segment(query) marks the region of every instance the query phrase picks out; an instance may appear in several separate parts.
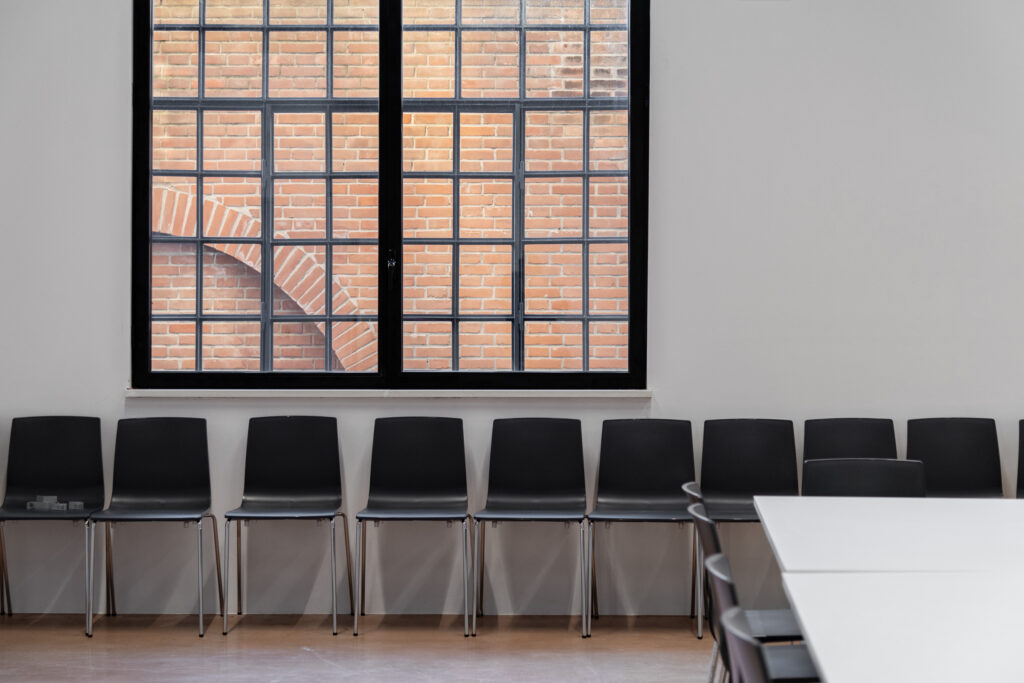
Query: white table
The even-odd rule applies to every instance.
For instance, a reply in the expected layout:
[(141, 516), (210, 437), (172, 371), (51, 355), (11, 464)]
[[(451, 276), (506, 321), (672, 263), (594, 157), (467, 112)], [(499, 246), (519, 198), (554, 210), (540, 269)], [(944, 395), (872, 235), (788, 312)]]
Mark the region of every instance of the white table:
[(847, 573), (785, 573), (782, 582), (794, 607), (819, 672), (828, 683), (894, 683), (917, 682), (1024, 681), (1024, 659), (1021, 655), (1024, 584), (1019, 573), (950, 572), (881, 572)]
[(997, 499), (776, 497), (756, 496), (755, 505), (782, 572), (831, 571), (965, 571), (1001, 568), (1024, 568), (1024, 500)]

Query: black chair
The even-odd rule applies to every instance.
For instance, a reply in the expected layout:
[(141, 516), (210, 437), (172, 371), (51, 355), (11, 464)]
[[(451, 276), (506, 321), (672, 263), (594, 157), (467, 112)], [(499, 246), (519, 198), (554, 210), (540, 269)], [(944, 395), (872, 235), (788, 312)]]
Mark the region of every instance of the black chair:
[[(224, 610), (224, 602), (216, 518), (210, 512), (210, 484), (206, 421), (200, 418), (158, 418), (121, 419), (118, 423), (115, 448), (112, 494), (109, 507), (90, 516), (93, 522), (105, 522), (107, 526), (108, 591), (113, 602), (112, 550), (109, 532), (110, 524), (120, 522), (196, 522), (197, 530), (199, 637), (204, 636), (203, 603), (203, 520), (209, 518), (212, 523), (220, 610)], [(91, 536), (96, 532), (93, 524)], [(89, 623), (92, 617), (90, 604)]]
[(703, 503), (703, 496), (699, 484), (695, 481), (691, 481), (684, 484), (681, 488), (688, 501), (688, 504)]
[(764, 646), (753, 637), (747, 619), (747, 614), (741, 607), (733, 607), (721, 614), (720, 620), (725, 643), (730, 653), (727, 665), (731, 682), (740, 680), (744, 683), (811, 683), (821, 680), (805, 644)]
[(398, 417), (393, 418), (379, 418), (375, 421), (371, 461), (370, 485), (367, 507), (357, 514), (357, 538), (356, 545), (357, 565), (360, 569), (358, 600), (353, 633), (358, 636), (358, 616), (365, 613), (365, 565), (366, 521), (373, 521), (376, 527), (382, 521), (443, 521), (450, 524), (461, 520), (462, 531), (464, 594), (464, 635), (469, 636), (470, 589), (469, 522), (465, 451), (462, 419), (431, 417)]
[[(603, 422), (596, 503), (589, 515), (591, 582), (591, 604), (588, 618), (599, 618), (596, 573), (594, 558), (596, 535), (593, 522), (604, 522), (607, 528), (614, 522), (674, 522), (682, 524), (691, 520), (686, 510), (687, 503), (680, 486), (694, 479), (694, 462), (690, 421), (659, 419), (618, 419)], [(691, 603), (693, 599), (696, 581), (694, 572), (691, 578)], [(693, 543), (695, 563), (696, 536), (694, 531)]]
[[(341, 510), (342, 496), (337, 418), (316, 416), (276, 416), (250, 419), (247, 438), (244, 485), (241, 506), (225, 513), (224, 568), (227, 576), (230, 565), (230, 524), (233, 519), (239, 527), (243, 521), (281, 519), (329, 521), (332, 601), (332, 630), (337, 635), (336, 518), (341, 516), (344, 533), (350, 609), (354, 615), (352, 584), (352, 568), (346, 516)], [(238, 613), (242, 614), (242, 560), (241, 537), (238, 533)], [(223, 634), (227, 633), (227, 609), (223, 613)]]
[[(69, 520), (75, 523), (82, 522), (85, 533), (85, 592), (86, 634), (91, 636), (91, 621), (88, 616), (91, 602), (91, 574), (90, 515), (103, 507), (104, 499), (100, 422), (99, 417), (39, 416), (13, 419), (11, 425), (5, 495), (0, 510), (0, 613), (13, 614), (5, 546), (2, 534), (3, 524), (13, 521)], [(37, 502), (37, 496), (55, 496), (65, 510), (28, 509), (28, 504)]]
[(588, 576), (586, 542), (586, 496), (581, 427), (581, 421), (574, 419), (538, 418), (506, 418), (493, 421), (487, 498), (485, 508), (474, 515), (474, 528), (476, 553), (474, 586), (477, 598), (471, 633), (476, 635), (476, 617), (483, 614), (484, 536), (481, 532), (481, 522), (521, 521), (578, 523), (580, 540), (581, 596), (581, 628), (583, 637), (587, 637), (587, 618)]
[(857, 496), (880, 497), (924, 497), (926, 493), (924, 465), (921, 461), (861, 458), (805, 460), (803, 471), (803, 496)]
[[(772, 643), (802, 640), (802, 635), (794, 613), (789, 609), (747, 610), (754, 635), (760, 642)], [(688, 511), (693, 518), (703, 554), (706, 558), (719, 557), (725, 558), (715, 524), (707, 515), (703, 505), (699, 503), (689, 506)], [(711, 629), (715, 642), (709, 674), (709, 680), (713, 679), (713, 675), (719, 658), (726, 659), (727, 653), (721, 648), (722, 636), (715, 622), (722, 610), (716, 602), (716, 595), (713, 590), (708, 597), (708, 602), (711, 607)], [(725, 575), (732, 587), (726, 604), (736, 604), (735, 588), (732, 584), (731, 574)]]
[[(759, 522), (753, 501), (754, 495), (798, 495), (798, 487), (795, 442), (792, 421), (769, 419), (719, 419), (705, 421), (700, 488), (708, 516), (716, 522), (746, 523)], [(702, 614), (698, 614), (698, 638), (703, 634)], [(703, 575), (703, 562), (699, 546), (698, 567)], [(704, 580), (699, 577), (698, 584), (703, 585)]]
[(1016, 497), (1019, 499), (1024, 498), (1024, 467), (1021, 466), (1024, 464), (1024, 420), (1020, 420), (1018, 425), (1019, 429), (1018, 460), (1017, 480)]
[(868, 418), (833, 418), (806, 420), (804, 427), (804, 460), (847, 458), (879, 458), (897, 459), (897, 452), (894, 425), (892, 419)]
[(934, 418), (908, 420), (907, 458), (924, 462), (927, 492), (930, 497), (1003, 497), (1002, 480), (995, 420), (982, 418)]

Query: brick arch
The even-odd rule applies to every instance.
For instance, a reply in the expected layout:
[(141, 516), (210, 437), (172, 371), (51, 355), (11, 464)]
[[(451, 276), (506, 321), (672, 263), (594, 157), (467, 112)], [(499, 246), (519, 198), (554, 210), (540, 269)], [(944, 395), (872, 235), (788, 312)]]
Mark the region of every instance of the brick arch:
[[(316, 283), (326, 280), (325, 266), (301, 246), (278, 247), (275, 263), (274, 284), (309, 316), (323, 316), (328, 303), (322, 293), (317, 297)], [(153, 183), (151, 230), (156, 233), (182, 237), (193, 236), (196, 223), (196, 194), (178, 185)], [(344, 370), (351, 371), (368, 371), (377, 365), (376, 324), (358, 322), (350, 325), (336, 325), (331, 340), (332, 351)], [(232, 207), (208, 198), (203, 203), (203, 215), (207, 217), (205, 235), (211, 237), (259, 237), (262, 222), (243, 209)], [(257, 272), (262, 272), (261, 248), (252, 244), (222, 243), (208, 246), (235, 259)], [(336, 305), (335, 309), (345, 314), (359, 314), (358, 304), (343, 289), (339, 280), (335, 277), (333, 286)], [(325, 335), (325, 323), (315, 323), (321, 333)]]

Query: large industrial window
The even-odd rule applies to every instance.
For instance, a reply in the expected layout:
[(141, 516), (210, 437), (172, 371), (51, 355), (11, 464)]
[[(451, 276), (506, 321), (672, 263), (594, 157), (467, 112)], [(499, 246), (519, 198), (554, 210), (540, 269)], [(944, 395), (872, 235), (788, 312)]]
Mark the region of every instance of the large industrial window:
[(645, 384), (648, 55), (648, 0), (139, 0), (135, 7), (133, 386), (140, 387), (639, 388)]

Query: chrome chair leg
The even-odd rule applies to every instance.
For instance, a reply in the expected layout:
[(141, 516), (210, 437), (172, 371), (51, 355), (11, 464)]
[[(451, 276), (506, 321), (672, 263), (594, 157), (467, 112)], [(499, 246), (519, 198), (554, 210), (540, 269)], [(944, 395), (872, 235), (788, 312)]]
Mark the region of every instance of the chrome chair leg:
[[(231, 520), (226, 518), (224, 534), (225, 536), (225, 543), (223, 549), (223, 561), (225, 582), (230, 575), (230, 526)], [(225, 603), (222, 607), (223, 626), (222, 627), (222, 635), (227, 635), (228, 625), (228, 606), (225, 599)], [(222, 594), (226, 596), (228, 593), (228, 586), (222, 586)]]
[(344, 540), (346, 557), (346, 572), (348, 588), (348, 593), (350, 608), (350, 614), (353, 616), (355, 612), (353, 598), (353, 583), (352, 572), (353, 566), (351, 558), (349, 532), (345, 513), (339, 513), (343, 523)]
[(331, 585), (332, 593), (332, 627), (333, 635), (337, 636), (337, 589), (336, 566), (336, 542), (335, 523), (336, 517), (330, 518), (330, 547), (331, 573), (332, 581)]
[(0, 596), (0, 614), (4, 613), (3, 603), (6, 601), (6, 615), (13, 615), (13, 609), (10, 592), (10, 583), (7, 564), (6, 550), (3, 525), (0, 521), (0, 592), (3, 592)]
[[(354, 606), (353, 613), (354, 620), (353, 624), (353, 635), (357, 637), (358, 633), (359, 618), (362, 606), (361, 601), (362, 578), (361, 573), (357, 578), (355, 592), (357, 602)], [(362, 559), (364, 545), (362, 541), (363, 540), (364, 526), (365, 522), (361, 520), (357, 520), (356, 531), (356, 556), (355, 560), (358, 568)]]
[(363, 522), (362, 545), (362, 555), (360, 571), (361, 572), (360, 587), (360, 603), (361, 615), (365, 616), (365, 610), (366, 600), (365, 596), (366, 578), (366, 551), (367, 535), (365, 521)]
[(197, 541), (198, 545), (197, 550), (198, 584), (198, 606), (199, 628), (199, 637), (204, 637), (203, 600), (203, 554), (202, 531), (202, 517), (197, 520)]
[(466, 517), (462, 522), (463, 577), (464, 579), (464, 636), (469, 638), (469, 620), (470, 602), (469, 585), (470, 581), (469, 568), (470, 563), (469, 556), (469, 521)]
[(481, 525), (477, 522), (476, 545), (479, 549), (476, 551), (477, 559), (476, 578), (477, 582), (476, 601), (477, 599), (476, 612), (479, 616), (484, 616), (483, 606), (484, 598), (483, 584), (484, 582), (484, 569), (486, 530), (486, 522)]
[(480, 578), (482, 567), (482, 545), (481, 524), (479, 520), (474, 519), (474, 551), (475, 557), (473, 565), (474, 576), (473, 581), (474, 604), (471, 633), (474, 638), (477, 634), (477, 618), (479, 610), (478, 606), (482, 604), (482, 579)]
[(598, 596), (595, 558), (596, 528), (593, 522), (589, 522), (589, 559), (591, 571), (590, 576), (591, 587), (590, 596), (591, 603), (590, 610), (590, 616), (588, 620), (588, 634), (590, 633), (591, 625), (590, 620), (599, 618), (598, 603)]
[[(236, 549), (237, 567), (236, 571), (237, 575), (236, 580), (237, 601), (236, 610), (238, 615), (243, 615), (243, 598), (242, 553), (242, 543), (243, 525), (241, 520), (236, 520), (236, 538), (237, 542)], [(226, 535), (225, 543), (230, 543), (229, 536)]]
[(112, 538), (113, 534), (112, 529), (113, 522), (106, 522), (105, 527), (105, 568), (107, 593), (106, 598), (107, 614), (110, 616), (116, 616), (116, 599), (114, 585)]
[[(704, 590), (705, 586), (704, 577), (704, 572), (700, 570), (696, 587), (697, 597), (696, 603), (697, 619), (697, 638), (702, 640), (704, 625)], [(697, 563), (699, 569), (703, 568), (703, 550), (698, 542), (697, 549)]]
[(222, 572), (219, 536), (216, 517), (212, 514), (206, 515), (211, 521), (211, 526), (213, 538), (218, 597), (218, 602), (222, 614), (226, 609), (226, 603)]
[(91, 638), (92, 632), (92, 627), (91, 623), (92, 607), (91, 605), (92, 595), (90, 543), (91, 537), (90, 535), (91, 523), (87, 518), (84, 522), (85, 549), (84, 575), (85, 573), (85, 634)]
[(581, 631), (583, 639), (587, 637), (587, 631), (588, 573), (587, 559), (588, 555), (586, 537), (586, 520), (581, 520), (579, 524), (580, 540), (580, 570), (581, 622)]
[(713, 644), (708, 679), (707, 683), (714, 683), (716, 677), (718, 661), (719, 661), (719, 645), (716, 640)]
[(691, 582), (690, 605), (690, 618), (693, 619), (696, 615), (696, 589), (698, 572), (697, 565), (697, 532), (695, 523), (691, 524), (692, 532), (691, 555)]

